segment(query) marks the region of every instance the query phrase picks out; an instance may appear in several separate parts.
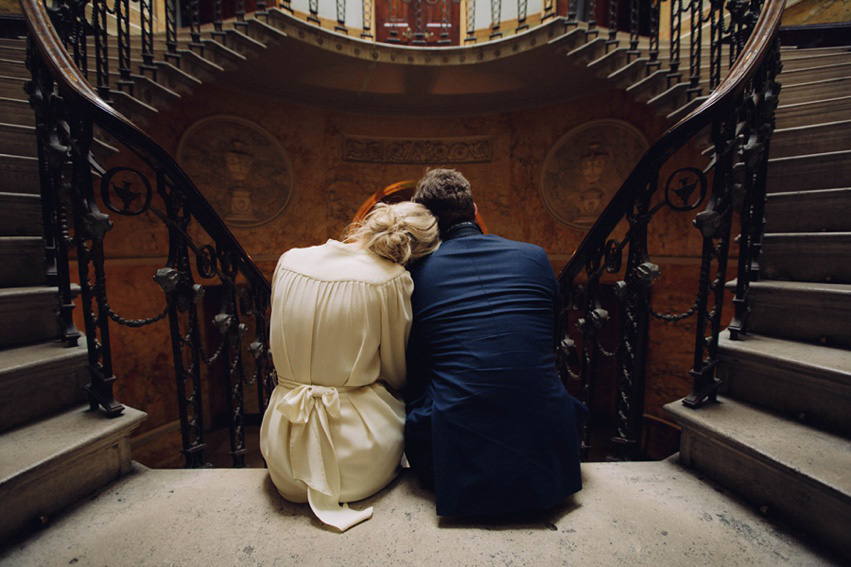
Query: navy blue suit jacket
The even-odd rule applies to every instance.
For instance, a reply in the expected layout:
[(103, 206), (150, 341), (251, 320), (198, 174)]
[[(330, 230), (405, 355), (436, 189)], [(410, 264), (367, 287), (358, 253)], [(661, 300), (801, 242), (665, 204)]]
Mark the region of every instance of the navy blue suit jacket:
[(567, 393), (558, 376), (554, 359), (554, 326), (558, 293), (557, 283), (544, 251), (536, 246), (483, 234), (473, 225), (463, 225), (446, 235), (439, 249), (410, 268), (415, 285), (413, 296), (413, 324), (408, 346), (406, 452), (412, 467), (426, 484), (434, 484), (438, 515), (489, 515), (552, 507), (581, 488), (579, 465), (579, 428), (588, 415), (584, 406)]

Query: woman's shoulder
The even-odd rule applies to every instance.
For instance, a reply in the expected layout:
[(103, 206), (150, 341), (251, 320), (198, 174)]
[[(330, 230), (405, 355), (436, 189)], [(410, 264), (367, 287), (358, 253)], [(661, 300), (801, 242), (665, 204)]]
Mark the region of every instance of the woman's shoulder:
[(374, 285), (381, 285), (407, 275), (406, 270), (400, 265), (380, 257), (355, 245), (344, 243), (329, 239), (325, 244), (303, 248), (294, 248), (284, 253), (279, 260), (276, 272), (286, 271), (321, 281), (336, 282), (356, 282)]

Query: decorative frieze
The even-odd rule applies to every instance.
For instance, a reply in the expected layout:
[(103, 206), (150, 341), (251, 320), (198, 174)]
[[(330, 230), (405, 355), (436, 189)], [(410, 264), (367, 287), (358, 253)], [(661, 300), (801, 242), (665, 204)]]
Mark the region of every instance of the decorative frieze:
[(490, 136), (465, 137), (461, 138), (432, 138), (422, 139), (400, 138), (377, 138), (357, 136), (345, 136), (343, 147), (343, 160), (374, 163), (444, 165), (448, 164), (490, 162), (493, 158), (492, 140)]

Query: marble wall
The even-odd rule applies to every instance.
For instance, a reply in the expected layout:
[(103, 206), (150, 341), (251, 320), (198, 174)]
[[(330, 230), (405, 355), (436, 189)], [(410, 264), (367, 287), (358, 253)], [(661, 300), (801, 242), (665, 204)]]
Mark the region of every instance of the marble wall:
[[(628, 123), (652, 142), (665, 130), (666, 123), (621, 92), (529, 109), (494, 114), (465, 116), (366, 116), (333, 109), (312, 108), (207, 84), (157, 118), (148, 130), (165, 149), (175, 156), (184, 133), (196, 122), (220, 115), (252, 122), (267, 132), (285, 152), (292, 167), (291, 197), (284, 212), (264, 225), (232, 229), (235, 235), (265, 273), (270, 276), (278, 255), (290, 247), (316, 244), (338, 237), (364, 201), (390, 183), (420, 178), (428, 165), (421, 163), (374, 163), (344, 159), (346, 138), (435, 139), (485, 137), (490, 140), (492, 160), (454, 164), (472, 183), (477, 203), (491, 233), (544, 246), (556, 271), (563, 267), (585, 233), (557, 221), (546, 208), (539, 189), (545, 160), (554, 145), (571, 130), (593, 120), (614, 119)], [(167, 324), (163, 321), (142, 330), (115, 328), (113, 342), (119, 401), (148, 412), (149, 418), (139, 435), (133, 457), (154, 465), (180, 464), (174, 457), (180, 446), (176, 430), (177, 408)], [(119, 218), (115, 222), (107, 250), (110, 302), (116, 311), (127, 317), (150, 316), (163, 308), (163, 296), (151, 277), (165, 262), (167, 236), (159, 222), (150, 217)], [(659, 311), (685, 310), (691, 305), (696, 287), (701, 238), (691, 224), (691, 215), (662, 211), (651, 227), (650, 248), (663, 272), (653, 291)], [(661, 405), (686, 394), (690, 387), (691, 349), (693, 349), (692, 321), (681, 324), (652, 323), (647, 392), (647, 413), (663, 418)], [(669, 171), (682, 164), (702, 164), (706, 161), (691, 147), (672, 159)], [(163, 440), (176, 443), (171, 450), (163, 448)]]

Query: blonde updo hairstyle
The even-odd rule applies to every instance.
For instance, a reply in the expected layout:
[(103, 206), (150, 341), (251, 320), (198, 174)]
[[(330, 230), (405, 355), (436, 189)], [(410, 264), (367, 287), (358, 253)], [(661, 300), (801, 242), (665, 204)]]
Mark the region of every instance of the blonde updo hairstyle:
[(346, 242), (358, 242), (364, 248), (382, 257), (399, 264), (405, 265), (433, 252), (440, 244), (437, 220), (425, 206), (408, 201), (403, 201), (395, 204), (377, 203), (364, 219), (349, 226), (346, 233)]

